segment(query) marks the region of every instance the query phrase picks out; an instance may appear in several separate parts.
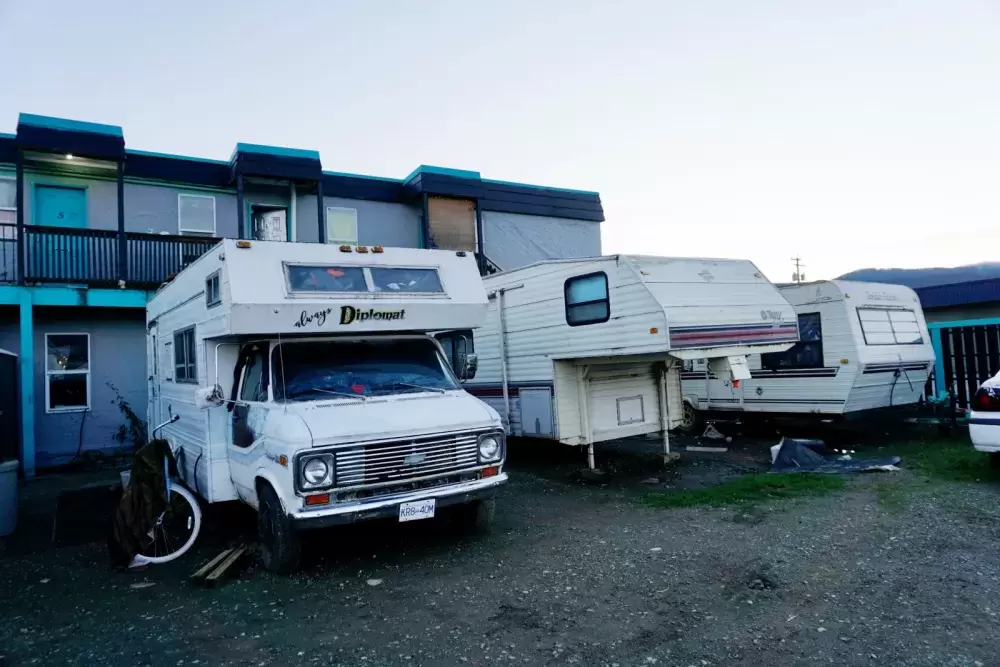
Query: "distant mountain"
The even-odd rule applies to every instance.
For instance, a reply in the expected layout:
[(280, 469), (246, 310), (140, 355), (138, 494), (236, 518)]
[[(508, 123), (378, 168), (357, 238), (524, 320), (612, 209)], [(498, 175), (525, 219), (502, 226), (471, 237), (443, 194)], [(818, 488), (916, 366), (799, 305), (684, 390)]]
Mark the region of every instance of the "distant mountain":
[(913, 288), (995, 278), (1000, 278), (1000, 262), (991, 262), (965, 266), (948, 268), (900, 269), (896, 268), (884, 269), (877, 269), (871, 268), (856, 270), (843, 275), (840, 279), (905, 285)]

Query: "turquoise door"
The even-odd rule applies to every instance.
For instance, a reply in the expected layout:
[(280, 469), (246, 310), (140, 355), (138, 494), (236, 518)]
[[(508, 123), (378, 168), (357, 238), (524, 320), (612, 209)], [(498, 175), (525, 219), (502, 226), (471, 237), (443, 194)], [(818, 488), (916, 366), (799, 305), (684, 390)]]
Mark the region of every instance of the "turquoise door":
[[(95, 250), (88, 241), (101, 242), (82, 234), (65, 233), (57, 230), (30, 230), (32, 237), (28, 245), (28, 267), (27, 276), (42, 280), (87, 281), (93, 277), (89, 275), (89, 255)], [(34, 189), (33, 224), (37, 226), (87, 229), (87, 192), (82, 188), (42, 185), (36, 185)]]

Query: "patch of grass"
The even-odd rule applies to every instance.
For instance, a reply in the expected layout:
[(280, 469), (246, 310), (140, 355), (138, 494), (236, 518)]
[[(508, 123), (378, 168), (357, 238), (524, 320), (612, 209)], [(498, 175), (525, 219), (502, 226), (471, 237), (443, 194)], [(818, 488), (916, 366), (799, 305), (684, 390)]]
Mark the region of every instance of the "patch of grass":
[(648, 505), (659, 508), (675, 508), (705, 506), (712, 507), (719, 507), (736, 504), (757, 503), (775, 499), (810, 496), (818, 496), (844, 489), (845, 483), (843, 476), (827, 474), (789, 473), (762, 473), (744, 476), (715, 486), (698, 489), (668, 492), (652, 492), (646, 495), (644, 500)]
[(1000, 469), (992, 469), (988, 454), (974, 450), (970, 442), (966, 440), (931, 440), (897, 444), (857, 453), (859, 457), (871, 457), (898, 456), (902, 458), (901, 467), (913, 469), (929, 476), (948, 481), (961, 482), (973, 482), (1000, 483)]

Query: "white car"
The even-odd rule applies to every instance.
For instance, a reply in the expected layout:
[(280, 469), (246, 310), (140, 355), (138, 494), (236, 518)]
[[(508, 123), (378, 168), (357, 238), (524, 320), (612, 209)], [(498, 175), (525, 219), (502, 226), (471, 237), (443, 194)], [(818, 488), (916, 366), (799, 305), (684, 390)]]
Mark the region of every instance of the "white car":
[(975, 449), (979, 451), (989, 453), (991, 465), (996, 468), (1000, 468), (1000, 373), (982, 384), (972, 399), (969, 411), (969, 431), (971, 440)]

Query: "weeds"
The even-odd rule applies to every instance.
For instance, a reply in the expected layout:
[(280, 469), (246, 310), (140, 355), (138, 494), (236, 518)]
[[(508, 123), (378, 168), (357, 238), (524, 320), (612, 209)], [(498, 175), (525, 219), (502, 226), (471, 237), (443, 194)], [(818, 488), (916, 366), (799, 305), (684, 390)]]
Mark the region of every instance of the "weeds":
[(858, 457), (868, 457), (901, 456), (903, 467), (913, 469), (930, 477), (955, 482), (1000, 483), (1000, 471), (991, 467), (988, 455), (974, 450), (970, 442), (961, 440), (933, 440), (899, 444), (858, 453)]
[(644, 501), (652, 507), (665, 508), (696, 507), (700, 506), (717, 507), (740, 504), (753, 504), (783, 498), (819, 496), (844, 489), (845, 483), (843, 477), (836, 475), (800, 473), (763, 473), (748, 475), (711, 487), (691, 490), (668, 492), (653, 492), (646, 495)]

